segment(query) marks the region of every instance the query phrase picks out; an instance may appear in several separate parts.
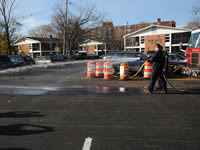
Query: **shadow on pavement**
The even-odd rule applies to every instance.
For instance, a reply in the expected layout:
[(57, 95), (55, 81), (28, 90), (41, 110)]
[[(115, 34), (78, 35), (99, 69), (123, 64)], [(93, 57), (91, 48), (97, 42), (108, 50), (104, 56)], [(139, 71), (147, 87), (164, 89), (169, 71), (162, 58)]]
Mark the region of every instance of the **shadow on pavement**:
[(188, 94), (200, 94), (200, 89), (188, 89), (183, 93)]
[[(174, 89), (168, 89), (168, 94), (166, 95), (170, 94), (168, 95), (181, 95), (179, 94), (184, 95), (191, 95), (189, 94), (196, 95), (200, 95), (200, 89), (199, 88), (185, 89), (176, 89), (172, 88)], [(157, 95), (164, 95), (159, 91), (161, 90), (154, 90), (153, 92), (153, 96), (154, 94)], [(145, 87), (143, 92), (146, 94), (148, 90), (147, 87), (146, 89)]]
[(188, 95), (192, 94), (193, 95), (200, 95), (200, 89), (185, 89), (182, 91), (177, 90), (173, 89), (173, 91), (169, 91), (168, 94), (177, 94)]
[(15, 124), (11, 125), (5, 126), (0, 126), (0, 135), (13, 136), (21, 136), (28, 135), (37, 134), (41, 134), (51, 132), (55, 131), (54, 130), (54, 128), (52, 127), (38, 125), (26, 124)]
[(39, 113), (41, 112), (26, 111), (17, 111), (15, 112), (10, 112), (0, 113), (0, 118), (21, 118), (36, 117), (41, 117), (45, 116)]

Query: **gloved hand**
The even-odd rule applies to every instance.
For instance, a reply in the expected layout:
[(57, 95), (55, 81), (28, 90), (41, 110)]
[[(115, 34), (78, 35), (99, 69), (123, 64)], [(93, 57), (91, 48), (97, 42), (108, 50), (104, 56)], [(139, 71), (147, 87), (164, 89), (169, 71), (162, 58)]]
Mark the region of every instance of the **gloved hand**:
[(152, 63), (151, 56), (148, 56), (147, 59), (147, 61)]

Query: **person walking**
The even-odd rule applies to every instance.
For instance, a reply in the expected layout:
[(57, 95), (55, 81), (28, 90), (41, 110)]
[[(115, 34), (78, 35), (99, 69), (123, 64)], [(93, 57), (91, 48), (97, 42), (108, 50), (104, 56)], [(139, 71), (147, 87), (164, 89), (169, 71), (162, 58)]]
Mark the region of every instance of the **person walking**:
[[(163, 51), (163, 47), (161, 45), (161, 49), (163, 52), (163, 54), (165, 58), (165, 62), (163, 71), (164, 75), (166, 75), (168, 70), (168, 53), (165, 51)], [(166, 86), (163, 90), (162, 87), (162, 83), (160, 79), (158, 77), (158, 88), (156, 89), (158, 89), (162, 92), (160, 93), (165, 93), (165, 89), (167, 89), (167, 88)], [(164, 85), (167, 86), (167, 84)]]
[(160, 44), (156, 44), (155, 51), (156, 51), (153, 55), (149, 60), (153, 65), (153, 69), (151, 78), (149, 86), (148, 94), (152, 94), (153, 92), (156, 81), (159, 80), (160, 82), (160, 84), (162, 91), (163, 94), (167, 94), (167, 88), (166, 81), (164, 77), (164, 72), (166, 71), (165, 66), (166, 66), (166, 62), (164, 53), (162, 49), (162, 46)]

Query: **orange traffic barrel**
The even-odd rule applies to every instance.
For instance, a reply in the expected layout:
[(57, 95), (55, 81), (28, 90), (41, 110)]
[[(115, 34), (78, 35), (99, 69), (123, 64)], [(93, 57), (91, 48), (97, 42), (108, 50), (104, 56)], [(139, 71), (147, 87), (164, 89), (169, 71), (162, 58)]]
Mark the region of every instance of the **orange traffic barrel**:
[(144, 67), (144, 78), (148, 79), (151, 78), (152, 73), (153, 69), (153, 67), (152, 63), (146, 61)]
[(113, 78), (113, 74), (112, 65), (110, 62), (105, 62), (104, 65), (104, 79), (112, 79)]
[(120, 80), (128, 80), (129, 78), (129, 67), (128, 63), (122, 63), (120, 66)]
[(96, 63), (92, 61), (89, 61), (87, 65), (87, 76), (88, 78), (92, 78), (96, 76), (95, 75)]
[(103, 70), (104, 72), (103, 62), (96, 62), (96, 72), (95, 70), (96, 77), (104, 77), (104, 75)]

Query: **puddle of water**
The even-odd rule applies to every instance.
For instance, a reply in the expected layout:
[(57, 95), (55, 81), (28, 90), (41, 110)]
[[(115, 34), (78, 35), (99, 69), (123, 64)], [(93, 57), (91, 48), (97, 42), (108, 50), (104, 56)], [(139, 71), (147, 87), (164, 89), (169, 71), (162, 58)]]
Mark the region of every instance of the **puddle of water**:
[(42, 95), (47, 94), (51, 91), (46, 90), (42, 90), (30, 89), (13, 88), (0, 88), (0, 94), (4, 94), (15, 95)]
[(119, 93), (125, 93), (129, 92), (134, 93), (139, 93), (141, 92), (137, 89), (131, 88), (126, 88), (122, 87), (118, 88), (108, 87), (99, 87), (101, 86), (90, 87), (76, 86), (60, 88), (51, 87), (45, 88), (37, 88), (37, 90), (34, 86), (34, 88), (28, 87), (8, 87), (4, 86), (6, 87), (0, 87), (0, 94), (15, 95), (47, 95), (47, 94), (51, 95), (55, 95), (72, 94), (88, 94), (92, 93), (99, 94)]

